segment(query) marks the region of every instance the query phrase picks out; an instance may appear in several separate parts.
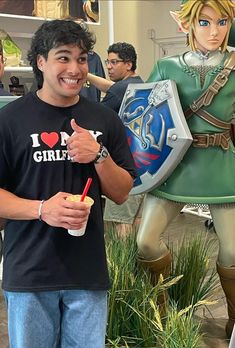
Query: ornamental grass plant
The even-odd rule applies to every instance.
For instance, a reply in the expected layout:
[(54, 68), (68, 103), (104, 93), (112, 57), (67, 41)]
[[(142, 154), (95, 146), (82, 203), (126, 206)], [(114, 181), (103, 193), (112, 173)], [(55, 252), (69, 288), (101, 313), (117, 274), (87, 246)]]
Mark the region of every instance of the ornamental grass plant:
[(192, 240), (188, 240), (184, 237), (180, 245), (172, 247), (173, 262), (171, 274), (174, 276), (183, 275), (183, 277), (173, 286), (169, 290), (169, 295), (172, 302), (176, 305), (179, 310), (186, 308), (191, 305), (195, 308), (200, 304), (214, 304), (211, 300), (212, 295), (213, 295), (218, 287), (219, 283), (215, 266), (211, 268), (210, 261), (210, 257), (215, 250), (216, 246), (215, 240), (207, 239), (206, 232), (196, 234)]
[[(194, 319), (193, 314), (198, 305), (211, 303), (206, 301), (215, 285), (214, 273), (210, 274), (207, 265), (210, 249), (204, 240), (196, 238), (188, 244), (183, 241), (182, 246), (172, 251), (176, 260), (172, 269), (173, 273), (169, 279), (160, 278), (159, 282), (154, 288), (151, 284), (150, 274), (137, 265), (137, 256), (136, 235), (135, 231), (131, 234), (124, 238), (120, 238), (114, 229), (106, 231), (106, 243), (108, 264), (112, 287), (109, 292), (109, 307), (106, 343), (108, 347), (129, 347), (190, 348), (198, 347), (201, 339), (200, 324)], [(165, 318), (161, 318), (157, 302), (158, 293), (167, 288), (170, 298)], [(198, 273), (197, 278), (194, 273)]]
[(107, 245), (107, 255), (109, 271), (112, 284), (112, 288), (109, 292), (109, 312), (107, 332), (107, 341), (111, 347), (119, 347), (122, 345), (126, 347), (132, 346), (137, 347), (154, 347), (156, 344), (156, 329), (153, 330), (151, 323), (149, 319), (154, 317), (154, 309), (150, 306), (150, 301), (156, 298), (158, 289), (151, 286), (149, 274), (139, 269), (136, 263), (137, 257), (137, 253), (135, 241), (135, 236), (132, 234), (120, 239), (114, 230), (108, 232)]

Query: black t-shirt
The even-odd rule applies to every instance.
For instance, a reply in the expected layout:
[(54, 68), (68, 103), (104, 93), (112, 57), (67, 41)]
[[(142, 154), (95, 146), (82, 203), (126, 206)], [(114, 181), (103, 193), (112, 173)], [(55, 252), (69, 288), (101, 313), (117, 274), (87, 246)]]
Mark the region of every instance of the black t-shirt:
[(129, 77), (113, 84), (108, 90), (102, 101), (102, 103), (112, 109), (118, 113), (126, 90), (129, 83), (141, 83), (144, 81), (138, 76), (134, 76), (136, 77)]
[(82, 192), (88, 177), (92, 177), (93, 181), (88, 194), (94, 199), (95, 203), (92, 207), (86, 232), (83, 237), (74, 237), (69, 235), (66, 229), (52, 227), (39, 220), (20, 221), (16, 220), (8, 220), (5, 229), (4, 242), (3, 289), (10, 291), (41, 291), (71, 289), (107, 289), (109, 285), (104, 242), (102, 209), (100, 183), (93, 163), (83, 164), (73, 163), (69, 158), (66, 147), (66, 138), (73, 133), (70, 122), (73, 117), (81, 127), (87, 129), (106, 146), (115, 162), (127, 170), (134, 176), (135, 172), (133, 160), (128, 146), (124, 127), (115, 112), (98, 103), (91, 102), (82, 96), (76, 105), (69, 107), (56, 107), (43, 102), (32, 92), (0, 109), (0, 186), (20, 197), (28, 199), (45, 200), (60, 191), (76, 194)]

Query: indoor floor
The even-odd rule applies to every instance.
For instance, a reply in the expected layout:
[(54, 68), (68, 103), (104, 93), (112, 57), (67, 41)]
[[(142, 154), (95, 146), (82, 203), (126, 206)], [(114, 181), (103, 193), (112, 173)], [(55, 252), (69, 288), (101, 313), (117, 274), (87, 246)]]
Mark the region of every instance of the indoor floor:
[[(202, 330), (204, 334), (203, 344), (199, 348), (209, 347), (212, 348), (226, 348), (229, 346), (229, 342), (226, 338), (224, 330), (227, 315), (225, 299), (220, 286), (215, 296), (217, 303), (199, 310), (196, 314), (198, 319), (202, 321)], [(206, 218), (186, 213), (182, 213), (172, 223), (165, 236), (166, 240), (171, 243), (180, 243), (182, 236), (184, 235), (189, 238), (201, 231), (205, 232), (205, 237), (210, 239), (217, 240), (213, 229), (210, 229), (208, 233), (205, 226)], [(9, 348), (7, 334), (7, 321), (3, 297), (0, 291), (0, 348)], [(216, 260), (218, 247), (214, 253), (213, 259)]]

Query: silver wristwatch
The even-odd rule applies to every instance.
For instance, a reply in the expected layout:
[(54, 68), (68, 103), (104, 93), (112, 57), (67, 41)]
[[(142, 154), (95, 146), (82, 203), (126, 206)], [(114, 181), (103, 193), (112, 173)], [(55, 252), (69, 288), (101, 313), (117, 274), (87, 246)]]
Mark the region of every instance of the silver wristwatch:
[(101, 143), (100, 142), (100, 147), (99, 152), (98, 152), (96, 157), (94, 161), (94, 163), (99, 164), (97, 163), (102, 163), (109, 155), (109, 153), (106, 147)]

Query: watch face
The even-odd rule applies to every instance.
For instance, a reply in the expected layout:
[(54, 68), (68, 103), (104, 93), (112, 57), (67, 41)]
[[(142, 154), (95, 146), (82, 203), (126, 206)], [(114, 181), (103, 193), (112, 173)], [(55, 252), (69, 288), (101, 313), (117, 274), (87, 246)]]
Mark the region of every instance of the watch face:
[(99, 156), (97, 160), (96, 159), (96, 163), (100, 163), (102, 162), (108, 157), (109, 153), (107, 149), (103, 146), (102, 147), (102, 148), (99, 154)]
[(103, 148), (101, 153), (101, 157), (106, 158), (107, 158), (109, 154), (107, 149), (105, 148)]

